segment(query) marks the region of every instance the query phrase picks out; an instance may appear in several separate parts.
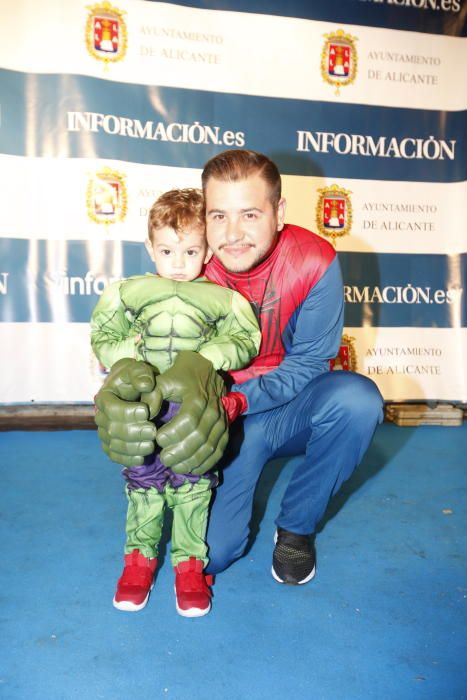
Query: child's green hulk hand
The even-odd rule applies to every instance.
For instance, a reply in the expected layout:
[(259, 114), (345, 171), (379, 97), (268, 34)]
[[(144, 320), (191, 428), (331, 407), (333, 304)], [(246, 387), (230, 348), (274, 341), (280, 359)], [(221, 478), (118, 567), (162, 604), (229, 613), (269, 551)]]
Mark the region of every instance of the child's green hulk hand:
[[(95, 421), (98, 427), (98, 432), (104, 450), (111, 460), (126, 466), (143, 465), (144, 457), (154, 453), (156, 428), (149, 418), (159, 412), (162, 401), (161, 393), (155, 392), (157, 369), (146, 363), (125, 357), (114, 364), (102, 387), (95, 397), (96, 411)], [(151, 398), (146, 403), (142, 402), (142, 397)]]

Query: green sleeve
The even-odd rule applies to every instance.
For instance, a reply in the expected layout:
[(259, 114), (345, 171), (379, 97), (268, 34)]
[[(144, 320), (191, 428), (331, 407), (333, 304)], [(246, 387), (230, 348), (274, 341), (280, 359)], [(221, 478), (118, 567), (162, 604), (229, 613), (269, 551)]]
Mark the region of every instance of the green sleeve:
[(109, 285), (104, 291), (91, 316), (91, 346), (98, 359), (105, 367), (110, 368), (118, 360), (124, 358), (133, 358), (140, 359), (135, 344), (135, 337), (139, 333), (127, 316), (120, 295), (120, 288), (123, 282), (119, 281)]
[(241, 295), (237, 292), (232, 291), (229, 311), (216, 322), (217, 335), (199, 349), (199, 353), (212, 362), (215, 369), (230, 370), (240, 369), (247, 366), (258, 353), (261, 340), (261, 331), (250, 303)]

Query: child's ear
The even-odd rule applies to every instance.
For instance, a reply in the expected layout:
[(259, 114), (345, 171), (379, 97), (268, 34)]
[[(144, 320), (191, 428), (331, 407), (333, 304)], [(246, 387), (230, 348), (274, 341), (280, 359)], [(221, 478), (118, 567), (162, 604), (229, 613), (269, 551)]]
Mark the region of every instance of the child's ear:
[(152, 243), (149, 238), (145, 240), (145, 246), (148, 253), (152, 261), (155, 262), (153, 247)]
[(213, 256), (213, 252), (209, 247), (208, 249), (204, 260), (204, 264), (207, 264), (212, 257)]

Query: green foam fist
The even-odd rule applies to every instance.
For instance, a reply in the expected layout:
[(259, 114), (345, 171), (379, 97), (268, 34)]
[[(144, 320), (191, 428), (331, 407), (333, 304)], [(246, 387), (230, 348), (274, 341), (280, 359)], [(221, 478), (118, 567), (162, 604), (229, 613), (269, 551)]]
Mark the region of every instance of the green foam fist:
[(115, 363), (101, 388), (95, 397), (96, 411), (95, 421), (98, 427), (98, 434), (101, 440), (103, 449), (111, 460), (128, 467), (143, 464), (145, 456), (153, 454), (155, 446), (156, 429), (150, 419), (159, 413), (162, 402), (162, 396), (156, 384), (157, 369), (146, 363), (129, 358), (124, 358)]
[(181, 403), (180, 409), (176, 416), (158, 430), (156, 439), (162, 450), (160, 454), (161, 461), (177, 473), (191, 473), (200, 475), (213, 468), (222, 456), (228, 441), (228, 428), (226, 415), (221, 399), (225, 392), (224, 382), (211, 363), (200, 354), (190, 351), (181, 351), (177, 356), (173, 366), (157, 377), (157, 388), (164, 399)]

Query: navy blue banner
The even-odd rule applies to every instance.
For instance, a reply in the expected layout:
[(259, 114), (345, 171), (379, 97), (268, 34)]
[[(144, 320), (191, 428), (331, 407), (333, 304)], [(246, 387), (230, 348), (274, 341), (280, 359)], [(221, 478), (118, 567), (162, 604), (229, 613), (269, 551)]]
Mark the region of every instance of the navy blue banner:
[(213, 0), (178, 0), (173, 4), (206, 9), (257, 13), (302, 18), (322, 21), (380, 27), (457, 36), (466, 36), (465, 13), (461, 11), (464, 0), (344, 0), (290, 0)]
[[(19, 156), (116, 159), (131, 162), (193, 168), (201, 168), (210, 157), (227, 148), (244, 147), (266, 153), (276, 162), (283, 174), (429, 182), (455, 182), (467, 179), (467, 162), (465, 158), (465, 112), (444, 112), (249, 96), (165, 87), (155, 87), (118, 83), (89, 77), (23, 74), (18, 72), (0, 71), (4, 92), (0, 133), (0, 152)], [(150, 92), (155, 90), (165, 115), (156, 110)], [(34, 120), (27, 120), (30, 112), (34, 112)]]
[[(453, 264), (453, 256), (428, 254), (349, 253), (341, 252), (339, 257), (343, 272), (345, 305), (345, 326), (358, 327), (368, 325), (372, 327), (453, 327), (460, 323), (464, 328), (467, 324), (467, 307), (464, 297), (464, 286), (467, 279), (467, 254), (459, 255), (459, 266)], [(458, 277), (452, 275), (453, 269), (459, 269)]]
[[(87, 322), (96, 303), (105, 286), (114, 279), (154, 271), (154, 267), (142, 243), (108, 241), (102, 242), (66, 241), (66, 260), (62, 268), (54, 267), (52, 262), (63, 245), (63, 241), (32, 241), (20, 239), (0, 239), (0, 322), (50, 322), (60, 320), (72, 322)], [(431, 327), (448, 328), (458, 325), (467, 326), (467, 313), (463, 288), (467, 275), (467, 255), (460, 256), (461, 277), (454, 280), (451, 272), (452, 258), (444, 255), (353, 253), (340, 253), (339, 257), (342, 265), (346, 306), (345, 324), (349, 327), (368, 325), (375, 327)], [(117, 250), (117, 259), (123, 259), (123, 270), (116, 273), (112, 266)], [(35, 263), (33, 272), (27, 268), (32, 251)], [(97, 258), (104, 261), (103, 267), (97, 270), (93, 261)]]
[[(66, 241), (66, 260), (61, 267), (53, 266), (54, 253), (63, 246), (63, 241), (16, 239), (0, 239), (0, 322), (56, 322), (60, 320), (70, 322), (88, 322), (93, 309), (106, 285), (115, 279), (154, 271), (154, 265), (150, 259), (143, 244), (139, 243), (108, 241), (99, 242)], [(113, 262), (116, 258), (123, 261), (123, 269), (114, 274)], [(99, 270), (93, 265), (97, 252), (104, 263)], [(28, 269), (28, 261), (33, 250), (34, 270)]]

